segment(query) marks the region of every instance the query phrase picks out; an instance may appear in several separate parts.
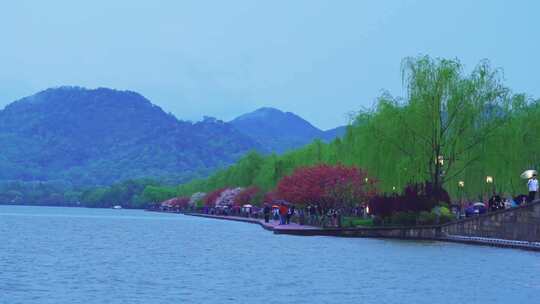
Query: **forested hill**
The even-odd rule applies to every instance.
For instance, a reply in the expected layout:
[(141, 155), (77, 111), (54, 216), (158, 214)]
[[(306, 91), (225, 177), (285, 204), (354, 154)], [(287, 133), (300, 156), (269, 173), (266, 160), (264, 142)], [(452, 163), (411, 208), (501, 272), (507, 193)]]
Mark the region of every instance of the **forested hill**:
[(203, 177), (231, 164), (252, 149), (262, 153), (279, 152), (304, 145), (316, 138), (329, 140), (343, 133), (340, 128), (327, 132), (319, 130), (306, 121), (294, 114), (266, 108), (241, 116), (229, 124), (211, 117), (195, 123), (178, 120), (173, 114), (168, 114), (138, 93), (104, 88), (88, 89), (77, 87), (59, 87), (45, 90), (31, 96), (23, 98), (10, 104), (0, 111), (0, 181), (53, 181), (76, 186), (108, 185), (118, 181), (141, 178), (152, 178), (167, 183), (177, 183), (196, 177)]
[(0, 112), (0, 180), (35, 181), (59, 180), (83, 186), (104, 185), (127, 179), (149, 177), (176, 182), (198, 176), (205, 176), (217, 168), (230, 164), (253, 148), (264, 152), (264, 147), (229, 124), (213, 119), (195, 123), (180, 121), (137, 93), (103, 88), (91, 90), (75, 87), (61, 87), (43, 91), (12, 103)]
[(323, 131), (317, 128), (307, 121), (295, 114), (290, 112), (283, 112), (277, 109), (265, 107), (252, 112), (242, 115), (229, 122), (242, 132), (272, 151), (280, 153), (300, 147), (309, 143), (316, 139), (326, 141), (330, 141), (345, 134), (346, 127), (340, 127), (327, 131)]

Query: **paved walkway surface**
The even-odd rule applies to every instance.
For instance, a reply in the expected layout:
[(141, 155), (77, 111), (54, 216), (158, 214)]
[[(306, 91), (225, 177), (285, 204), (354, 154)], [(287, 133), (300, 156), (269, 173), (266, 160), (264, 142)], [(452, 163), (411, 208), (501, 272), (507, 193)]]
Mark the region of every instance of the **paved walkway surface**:
[(193, 213), (186, 213), (186, 215), (198, 216), (202, 217), (220, 219), (225, 220), (238, 221), (252, 223), (261, 225), (264, 229), (275, 231), (285, 230), (289, 231), (294, 230), (322, 230), (322, 228), (313, 226), (304, 225), (300, 225), (296, 223), (292, 223), (284, 225), (280, 225), (278, 220), (271, 220), (267, 223), (265, 223), (264, 219), (251, 218), (235, 216), (228, 216), (216, 215)]

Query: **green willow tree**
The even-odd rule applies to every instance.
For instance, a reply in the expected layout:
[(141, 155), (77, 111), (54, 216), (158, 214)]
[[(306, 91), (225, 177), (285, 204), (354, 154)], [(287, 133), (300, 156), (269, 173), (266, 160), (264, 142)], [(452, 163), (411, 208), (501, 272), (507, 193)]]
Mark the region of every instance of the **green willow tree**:
[[(509, 117), (509, 121), (504, 128), (497, 129), (494, 136), (490, 137), (486, 143), (484, 148), (486, 157), (481, 164), (477, 164), (480, 170), (484, 169), (484, 175), (491, 175), (495, 176), (495, 185), (498, 190), (502, 190), (512, 193), (523, 193), (526, 189), (523, 181), (518, 175), (523, 171), (529, 169), (540, 169), (540, 135), (537, 130), (540, 130), (540, 102), (532, 100), (525, 95), (521, 94), (513, 97), (511, 101), (511, 114)], [(480, 168), (482, 164), (484, 168)]]
[[(508, 116), (508, 89), (501, 84), (499, 71), (491, 69), (487, 62), (482, 62), (468, 75), (464, 74), (462, 65), (457, 60), (435, 59), (429, 57), (405, 58), (402, 67), (403, 79), (408, 93), (404, 100), (393, 98), (387, 94), (381, 97), (379, 103), (379, 112), (384, 116), (371, 126), (381, 146), (393, 149), (403, 155), (394, 160), (412, 172), (416, 181), (429, 181), (437, 188), (442, 187), (444, 183), (457, 177), (472, 164), (480, 160), (483, 155), (481, 147), (506, 123)], [(396, 171), (400, 170), (400, 166), (396, 166)]]
[[(296, 168), (320, 164), (356, 166), (367, 170), (369, 179), (376, 182), (377, 190), (384, 192), (400, 191), (407, 183), (429, 181), (450, 191), (455, 200), (461, 196), (472, 198), (495, 189), (510, 194), (519, 194), (526, 190), (519, 175), (523, 170), (540, 167), (540, 113), (540, 101), (535, 101), (523, 95), (513, 95), (501, 84), (501, 71), (491, 68), (487, 62), (482, 62), (469, 73), (465, 73), (462, 65), (457, 60), (433, 59), (428, 57), (406, 58), (402, 66), (403, 81), (408, 94), (403, 98), (396, 98), (387, 93), (379, 97), (374, 107), (354, 114), (345, 135), (328, 144), (317, 141), (298, 149), (279, 155), (263, 156), (251, 153), (233, 165), (218, 172), (208, 178), (196, 180), (178, 187), (177, 195), (186, 196), (199, 191), (208, 192), (222, 187), (255, 186), (265, 191), (273, 191), (281, 178), (292, 173)], [(486, 175), (494, 176), (493, 189), (488, 189), (485, 180)], [(465, 180), (465, 188), (458, 188), (458, 180)]]

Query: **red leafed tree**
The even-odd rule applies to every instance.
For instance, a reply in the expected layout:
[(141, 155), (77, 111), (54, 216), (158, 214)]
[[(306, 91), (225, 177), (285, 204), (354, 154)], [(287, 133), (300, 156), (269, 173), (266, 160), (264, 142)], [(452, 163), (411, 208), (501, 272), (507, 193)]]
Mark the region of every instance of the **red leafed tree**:
[(264, 195), (263, 200), (264, 203), (268, 203), (268, 204), (272, 203), (277, 200), (280, 199), (279, 194), (278, 195), (277, 191), (271, 191), (269, 192), (268, 192)]
[(243, 190), (237, 195), (235, 196), (234, 201), (234, 205), (237, 206), (241, 206), (246, 204), (250, 204), (254, 203), (254, 200), (259, 193), (260, 193), (260, 189), (258, 187), (252, 186)]
[(228, 188), (220, 188), (209, 193), (204, 197), (203, 201), (206, 207), (215, 207), (216, 200), (218, 199), (223, 191), (227, 189)]
[(176, 197), (174, 204), (179, 208), (183, 209), (188, 207), (190, 199), (189, 197), (178, 197), (177, 199)]
[(333, 166), (327, 165), (317, 165), (319, 166), (299, 168), (295, 170), (292, 175), (284, 177), (278, 184), (277, 191), (280, 197), (293, 203), (302, 204), (316, 204), (320, 206), (324, 209), (335, 208), (349, 208), (355, 205), (368, 200), (375, 194), (373, 182), (367, 178), (367, 173), (356, 167), (348, 167), (340, 165)]

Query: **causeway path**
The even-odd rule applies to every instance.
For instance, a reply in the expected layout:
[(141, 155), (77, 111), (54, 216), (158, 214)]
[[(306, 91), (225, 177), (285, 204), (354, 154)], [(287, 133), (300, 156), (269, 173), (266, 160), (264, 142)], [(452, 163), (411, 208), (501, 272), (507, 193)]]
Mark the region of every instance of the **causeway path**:
[(271, 219), (267, 224), (263, 219), (242, 217), (236, 216), (227, 216), (206, 214), (196, 213), (184, 213), (185, 215), (202, 217), (216, 219), (220, 219), (224, 220), (244, 222), (248, 223), (257, 224), (267, 230), (272, 231), (277, 234), (285, 234), (289, 233), (293, 231), (305, 231), (307, 235), (312, 235), (319, 231), (325, 230), (319, 227), (305, 225), (301, 225), (296, 223), (292, 223), (284, 225), (279, 225), (279, 220), (275, 220)]
[(226, 216), (195, 213), (182, 213), (186, 215), (193, 216), (257, 224), (267, 230), (271, 231), (275, 234), (282, 234), (306, 236), (328, 236), (351, 237), (386, 238), (391, 238), (415, 240), (420, 240), (441, 241), (462, 243), (474, 245), (480, 245), (540, 251), (540, 242), (532, 242), (484, 237), (466, 236), (458, 235), (440, 234), (440, 226), (412, 227), (413, 228), (401, 227), (374, 227), (352, 228), (323, 228), (293, 223), (285, 225), (279, 225), (279, 221), (275, 220), (265, 223), (264, 219), (250, 218), (235, 216)]

